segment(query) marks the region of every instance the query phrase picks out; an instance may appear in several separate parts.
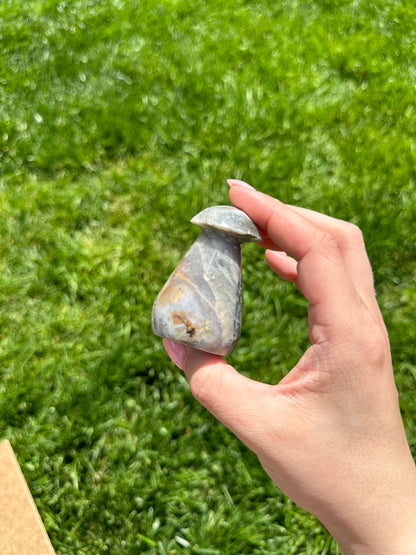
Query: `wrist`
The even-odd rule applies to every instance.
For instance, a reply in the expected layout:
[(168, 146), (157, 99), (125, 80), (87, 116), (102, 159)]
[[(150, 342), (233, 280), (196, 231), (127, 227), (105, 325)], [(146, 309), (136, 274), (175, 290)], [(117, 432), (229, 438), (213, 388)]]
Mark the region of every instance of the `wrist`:
[(363, 499), (358, 510), (350, 507), (347, 516), (329, 524), (328, 528), (338, 543), (344, 555), (416, 555), (416, 468), (412, 459), (406, 473), (400, 474), (403, 478), (400, 489), (398, 483), (390, 483), (388, 495), (379, 496), (377, 490), (374, 497), (377, 501), (373, 503), (371, 498)]
[(387, 531), (387, 537), (378, 537), (373, 541), (369, 540), (362, 542), (348, 541), (344, 544), (339, 542), (339, 547), (341, 548), (343, 555), (416, 555), (416, 524), (409, 523), (408, 529), (402, 529), (395, 532)]

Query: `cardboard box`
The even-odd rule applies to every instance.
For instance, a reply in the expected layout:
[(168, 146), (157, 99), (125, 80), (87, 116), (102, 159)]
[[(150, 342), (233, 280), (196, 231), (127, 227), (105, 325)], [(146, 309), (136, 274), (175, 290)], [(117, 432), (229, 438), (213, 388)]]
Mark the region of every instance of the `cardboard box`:
[(24, 477), (9, 441), (5, 440), (0, 443), (0, 555), (54, 555), (54, 551)]

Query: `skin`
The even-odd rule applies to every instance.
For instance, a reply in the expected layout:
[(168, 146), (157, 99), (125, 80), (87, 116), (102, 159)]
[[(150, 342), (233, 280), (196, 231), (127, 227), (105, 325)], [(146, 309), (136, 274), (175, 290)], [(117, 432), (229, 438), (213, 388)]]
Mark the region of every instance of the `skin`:
[(301, 507), (316, 515), (332, 534), (345, 554), (409, 555), (416, 552), (416, 469), (404, 431), (393, 374), (388, 335), (375, 297), (372, 272), (361, 233), (356, 226), (306, 209), (290, 206), (257, 191), (241, 181), (230, 180), (230, 198), (234, 205), (248, 214), (262, 231), (266, 260), (272, 270), (283, 279), (293, 281), (309, 302), (309, 332), (311, 345), (290, 373), (277, 385), (266, 385), (242, 376), (221, 357), (201, 352), (164, 339), (165, 347), (173, 362), (185, 371), (193, 396), (256, 453), (264, 469), (280, 489)]

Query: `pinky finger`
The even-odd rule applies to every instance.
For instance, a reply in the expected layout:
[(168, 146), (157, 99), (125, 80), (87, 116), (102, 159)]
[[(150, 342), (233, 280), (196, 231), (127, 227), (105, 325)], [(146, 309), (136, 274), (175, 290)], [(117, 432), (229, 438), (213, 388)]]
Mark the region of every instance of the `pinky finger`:
[(297, 262), (292, 258), (288, 256), (284, 252), (271, 250), (266, 250), (265, 256), (268, 264), (273, 271), (282, 278), (288, 281), (296, 281), (297, 277)]

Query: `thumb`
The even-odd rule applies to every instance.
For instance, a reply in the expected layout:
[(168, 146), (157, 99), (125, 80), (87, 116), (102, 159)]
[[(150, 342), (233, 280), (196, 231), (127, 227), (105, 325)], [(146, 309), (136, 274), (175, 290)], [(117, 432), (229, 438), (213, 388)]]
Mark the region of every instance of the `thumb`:
[(257, 452), (259, 448), (257, 444), (262, 431), (266, 425), (268, 411), (266, 405), (270, 403), (272, 386), (252, 380), (240, 374), (220, 356), (203, 352), (164, 338), (163, 343), (170, 358), (177, 366), (183, 370), (189, 382), (191, 391), (194, 397), (218, 419), (242, 440), (248, 447)]

